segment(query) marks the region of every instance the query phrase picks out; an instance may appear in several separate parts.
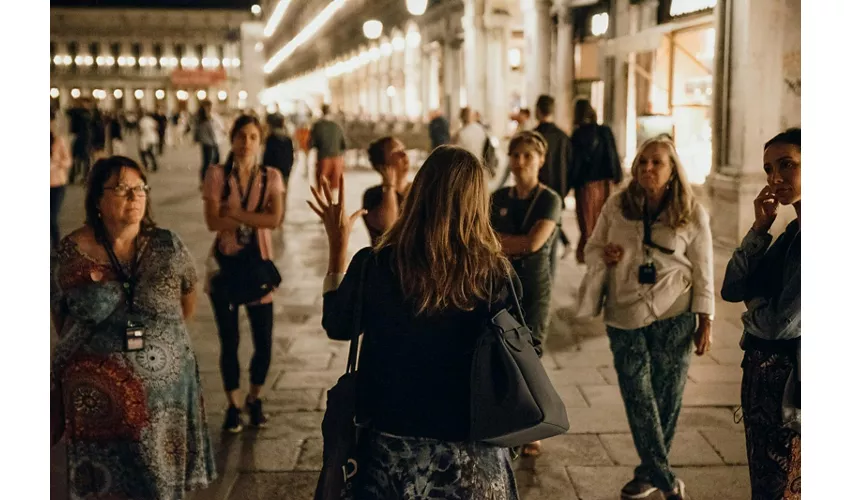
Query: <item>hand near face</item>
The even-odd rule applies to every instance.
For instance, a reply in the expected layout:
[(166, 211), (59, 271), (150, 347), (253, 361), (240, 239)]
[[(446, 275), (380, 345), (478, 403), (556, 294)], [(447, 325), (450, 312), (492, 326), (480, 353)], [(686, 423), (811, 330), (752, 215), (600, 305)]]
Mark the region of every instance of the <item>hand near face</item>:
[(624, 251), (623, 247), (617, 244), (613, 243), (609, 243), (604, 247), (603, 260), (607, 266), (612, 267), (621, 261)]
[(397, 174), (396, 169), (392, 166), (388, 166), (379, 171), (382, 178), (382, 184), (385, 186), (390, 186), (394, 188), (397, 186)]
[(770, 186), (765, 186), (754, 200), (754, 208), (755, 220), (752, 228), (759, 232), (767, 232), (770, 228), (776, 218), (777, 201), (776, 196), (772, 191)]

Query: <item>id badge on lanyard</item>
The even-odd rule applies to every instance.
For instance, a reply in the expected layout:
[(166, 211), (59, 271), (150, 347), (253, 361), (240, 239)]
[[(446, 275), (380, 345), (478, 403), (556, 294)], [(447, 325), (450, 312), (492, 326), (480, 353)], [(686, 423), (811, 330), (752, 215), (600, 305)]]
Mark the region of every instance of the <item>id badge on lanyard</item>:
[(128, 274), (121, 265), (115, 254), (111, 244), (106, 241), (101, 242), (107, 252), (114, 270), (122, 282), (122, 289), (127, 299), (128, 311), (127, 321), (125, 326), (124, 345), (125, 352), (133, 352), (143, 350), (145, 346), (145, 339), (146, 329), (139, 315), (135, 312), (134, 301), (135, 291), (137, 284), (139, 242), (138, 237), (135, 244), (136, 248), (133, 258), (131, 272)]

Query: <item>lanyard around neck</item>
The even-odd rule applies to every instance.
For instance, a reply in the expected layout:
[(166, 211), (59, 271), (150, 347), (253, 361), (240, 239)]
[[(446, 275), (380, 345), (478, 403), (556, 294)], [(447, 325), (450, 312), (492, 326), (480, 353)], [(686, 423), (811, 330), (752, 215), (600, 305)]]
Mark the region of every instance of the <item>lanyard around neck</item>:
[(134, 308), (134, 302), (135, 290), (138, 283), (138, 270), (141, 252), (140, 246), (141, 240), (138, 234), (134, 240), (134, 251), (130, 266), (129, 273), (124, 269), (116, 255), (112, 244), (106, 237), (102, 238), (100, 242), (106, 251), (113, 269), (118, 276), (122, 283), (122, 289), (126, 295), (127, 303), (132, 312)]
[(654, 248), (665, 254), (670, 255), (674, 254), (676, 251), (661, 246), (653, 242), (651, 238), (651, 227), (660, 217), (669, 201), (670, 196), (668, 191), (662, 200), (656, 213), (651, 216), (649, 212), (648, 200), (645, 197), (643, 211), (643, 224), (644, 228), (643, 243), (648, 254), (649, 248)]
[(238, 168), (234, 168), (233, 173), (236, 181), (238, 194), (240, 197), (241, 204), (243, 210), (247, 210), (247, 207), (251, 191), (252, 191), (258, 168), (252, 168), (251, 174), (249, 179), (247, 189), (243, 194)]
[[(525, 227), (531, 214), (532, 210), (536, 203), (541, 193), (541, 186), (539, 182), (535, 187), (531, 197), (532, 200), (527, 209), (521, 225), (519, 229), (521, 232)], [(518, 200), (516, 187), (514, 185), (513, 190), (513, 199)]]

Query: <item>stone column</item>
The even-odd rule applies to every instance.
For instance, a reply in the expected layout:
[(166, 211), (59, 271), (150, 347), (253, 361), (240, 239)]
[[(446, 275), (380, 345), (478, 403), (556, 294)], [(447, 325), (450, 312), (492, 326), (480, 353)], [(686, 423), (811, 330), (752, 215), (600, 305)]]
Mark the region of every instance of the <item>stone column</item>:
[(432, 109), (430, 98), (432, 80), (431, 76), (432, 68), (432, 58), (429, 44), (424, 43), (424, 39), (419, 47), (421, 64), (420, 65), (421, 70), (419, 82), (420, 83), (419, 96), (421, 105), (420, 116), (427, 117)]
[(562, 0), (556, 7), (557, 20), (556, 74), (554, 79), (555, 85), (553, 92), (556, 102), (556, 122), (566, 131), (570, 133), (572, 126), (574, 73), (575, 69), (573, 29), (569, 1)]
[(166, 89), (166, 100), (165, 98), (166, 105), (166, 109), (168, 114), (172, 114), (176, 112), (178, 107), (176, 95), (176, 91), (172, 89)]
[[(712, 172), (707, 179), (708, 192), (711, 196), (712, 230), (716, 243), (729, 248), (735, 248), (754, 222), (752, 201), (766, 184), (763, 168), (763, 144), (787, 126), (796, 125), (800, 111), (799, 98), (788, 74), (788, 61), (800, 56), (800, 0), (777, 2), (773, 0), (753, 0), (746, 2), (720, 0), (717, 5), (715, 76), (713, 85), (714, 105), (713, 145), (714, 149)], [(791, 207), (781, 207), (778, 218), (770, 231), (775, 234), (782, 233), (787, 222), (795, 216)], [(783, 102), (790, 103), (785, 109), (778, 104)], [(796, 77), (799, 84), (799, 72)]]
[(526, 101), (529, 108), (533, 107), (539, 95), (550, 93), (550, 73), (552, 28), (550, 14), (552, 0), (530, 0), (525, 2), (524, 21), (525, 52), (524, 57), (526, 61)]
[(490, 126), (490, 133), (497, 138), (503, 138), (507, 133), (509, 106), (506, 85), (510, 70), (507, 56), (510, 33), (510, 23), (511, 19), (508, 13), (490, 13), (485, 16), (486, 28), (486, 50), (485, 54), (486, 68), (486, 108), (482, 109), (482, 113), (485, 123)]
[(460, 102), (461, 78), (461, 63), (460, 52), (462, 48), (463, 41), (456, 38), (452, 38), (442, 44), (443, 54), (443, 68), (444, 98), (442, 103), (445, 115), (449, 122), (453, 123), (457, 122), (461, 107)]
[(481, 114), (484, 121), (489, 123), (489, 109), (485, 109), (485, 98), (487, 94), (487, 85), (489, 65), (488, 56), (488, 46), (487, 33), (485, 25), (485, 17), (486, 9), (485, 0), (465, 0), (464, 17), (462, 22), (464, 33), (463, 43), (465, 70), (463, 74), (468, 106)]
[(135, 89), (130, 86), (125, 86), (123, 93), (123, 102), (125, 111), (136, 111), (136, 102), (134, 94)]

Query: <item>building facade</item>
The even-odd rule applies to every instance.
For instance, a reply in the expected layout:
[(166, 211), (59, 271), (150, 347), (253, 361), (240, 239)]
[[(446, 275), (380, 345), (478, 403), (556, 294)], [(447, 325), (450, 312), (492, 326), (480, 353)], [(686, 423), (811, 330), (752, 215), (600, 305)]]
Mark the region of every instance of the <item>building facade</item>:
[[(440, 109), (457, 126), (458, 111), (467, 105), (478, 111), (493, 135), (503, 137), (510, 133), (509, 116), (521, 107), (532, 108), (540, 93), (555, 96), (559, 126), (570, 132), (573, 101), (579, 97), (591, 99), (601, 120), (612, 127), (627, 171), (641, 142), (662, 132), (673, 136), (690, 181), (711, 208), (716, 240), (725, 246), (734, 246), (748, 229), (752, 218), (752, 200), (765, 183), (761, 159), (763, 143), (782, 129), (800, 124), (800, 0), (337, 0), (319, 5), (307, 0), (269, 0), (264, 3), (266, 88), (260, 97), (264, 104), (287, 109), (300, 102), (313, 109), (325, 101), (345, 113), (370, 120), (423, 121), (431, 110)], [(382, 29), (369, 33), (377, 20)]]
[(245, 51), (255, 52), (253, 43), (248, 48), (243, 40), (256, 35), (256, 28), (252, 28), (250, 12), (241, 10), (209, 9), (182, 9), (51, 8), (50, 41), (51, 98), (55, 106), (65, 110), (79, 97), (92, 97), (102, 109), (131, 111), (161, 109), (170, 114), (184, 109), (191, 112), (197, 109), (200, 101), (210, 100), (221, 109), (238, 109), (255, 106), (259, 90), (254, 83), (253, 93), (248, 91), (251, 80), (261, 82), (258, 61), (253, 66), (254, 76), (245, 55)]

